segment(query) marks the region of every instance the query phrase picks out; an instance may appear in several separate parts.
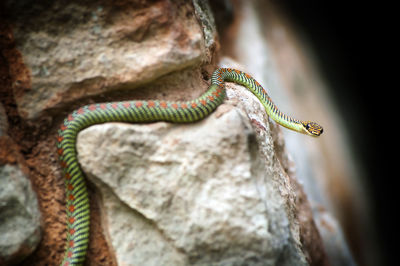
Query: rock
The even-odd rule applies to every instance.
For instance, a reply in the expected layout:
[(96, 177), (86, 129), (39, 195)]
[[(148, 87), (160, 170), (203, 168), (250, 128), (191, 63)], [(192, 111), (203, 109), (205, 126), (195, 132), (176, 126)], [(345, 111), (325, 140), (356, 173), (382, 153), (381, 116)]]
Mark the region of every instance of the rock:
[[(22, 77), (14, 74), (14, 90), (19, 112), (23, 118), (31, 119), (38, 118), (44, 110), (64, 106), (80, 98), (102, 94), (107, 91), (132, 89), (156, 79), (168, 73), (186, 68), (211, 59), (210, 47), (214, 47), (215, 32), (207, 26), (207, 43), (203, 37), (203, 27), (201, 23), (207, 23), (210, 16), (207, 6), (197, 4), (195, 8), (190, 1), (170, 1), (164, 0), (151, 3), (140, 1), (114, 1), (112, 5), (104, 2), (70, 1), (55, 1), (50, 5), (46, 2), (22, 2), (8, 1), (4, 4), (11, 22), (14, 26), (15, 39), (25, 65), (30, 71), (31, 75)], [(196, 14), (201, 15), (201, 19), (196, 19)]]
[[(193, 0), (193, 5), (195, 9), (196, 15), (202, 25), (205, 44), (206, 47), (208, 52), (213, 50), (213, 47), (217, 45), (216, 41), (217, 37), (217, 31), (214, 19), (214, 16), (212, 12), (208, 1), (200, 0)], [(211, 54), (207, 55), (211, 58)]]
[[(253, 1), (236, 1), (233, 7), (241, 13), (221, 37), (221, 53), (240, 62), (241, 66), (235, 66), (235, 62), (222, 58), (220, 65), (244, 69), (258, 80), (283, 112), (296, 118), (319, 122), (324, 128), (324, 134), (317, 139), (306, 137), (288, 130), (283, 130), (285, 145), (292, 165), (287, 170), (301, 184), (315, 215), (321, 205), (335, 219), (339, 221), (336, 232), (347, 232), (341, 243), (332, 234), (321, 234), (325, 243), (330, 243), (326, 250), (331, 258), (344, 253), (349, 255), (341, 258), (348, 258), (347, 265), (352, 265), (351, 250), (357, 251), (358, 261), (372, 264), (379, 248), (374, 236), (374, 228), (367, 228), (373, 219), (373, 214), (367, 212), (373, 204), (368, 202), (368, 194), (363, 180), (362, 171), (358, 171), (357, 154), (353, 154), (349, 147), (353, 146), (349, 141), (340, 113), (330, 94), (329, 82), (321, 75), (321, 70), (306, 35), (304, 37), (287, 14), (271, 1), (257, 0)], [(330, 259), (331, 265), (346, 265), (341, 262), (336, 264)], [(310, 236), (305, 236), (306, 242), (312, 242)], [(351, 242), (344, 245), (346, 238)], [(321, 232), (326, 229), (318, 228)]]
[(32, 189), (30, 182), (26, 176), (18, 165), (5, 164), (0, 166), (0, 256), (0, 265), (11, 265), (21, 261), (35, 250), (41, 238), (40, 221), (40, 214), (36, 195)]
[(329, 212), (322, 208), (314, 210), (314, 217), (319, 229), (332, 266), (340, 266), (344, 265), (349, 266), (357, 266), (351, 253), (339, 223)]
[(7, 134), (8, 123), (6, 113), (0, 103), (0, 265), (12, 265), (20, 262), (34, 251), (38, 245), (41, 239), (41, 226), (40, 221), (41, 217), (36, 194), (33, 190), (31, 183), (27, 175), (28, 171), (25, 160), (19, 150), (18, 146)]
[[(243, 93), (250, 98), (248, 107), (236, 107), (231, 104), (223, 104), (205, 120), (190, 125), (175, 125), (162, 122), (146, 125), (134, 125), (119, 123), (111, 123), (93, 126), (79, 133), (77, 142), (78, 158), (87, 176), (96, 186), (102, 198), (103, 225), (119, 265), (245, 265), (307, 265), (306, 256), (301, 247), (294, 195), (290, 182), (275, 154), (267, 116), (251, 94)], [(254, 110), (247, 115), (245, 108)], [(252, 125), (256, 127), (257, 137)]]
[(8, 128), (8, 123), (6, 113), (4, 108), (1, 102), (0, 105), (0, 137), (6, 135)]

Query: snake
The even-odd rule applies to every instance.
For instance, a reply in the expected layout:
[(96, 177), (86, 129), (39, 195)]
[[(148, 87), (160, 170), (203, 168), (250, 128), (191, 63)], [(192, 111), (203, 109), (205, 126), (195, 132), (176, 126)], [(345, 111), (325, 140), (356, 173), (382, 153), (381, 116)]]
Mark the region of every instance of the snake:
[(192, 123), (203, 119), (215, 110), (223, 101), (226, 95), (225, 82), (233, 82), (246, 87), (257, 97), (264, 107), (269, 117), (282, 126), (300, 133), (315, 137), (320, 136), (324, 130), (318, 123), (296, 119), (281, 112), (273, 102), (263, 87), (247, 73), (231, 68), (217, 68), (211, 76), (211, 84), (206, 92), (196, 99), (189, 101), (137, 100), (89, 104), (74, 111), (67, 116), (58, 131), (57, 140), (57, 151), (65, 182), (66, 210), (67, 219), (66, 224), (67, 234), (64, 254), (61, 266), (81, 265), (84, 263), (89, 242), (90, 210), (88, 193), (83, 172), (79, 165), (76, 148), (76, 141), (78, 133), (82, 130), (92, 125), (110, 122), (147, 123), (151, 122), (164, 121), (175, 123)]

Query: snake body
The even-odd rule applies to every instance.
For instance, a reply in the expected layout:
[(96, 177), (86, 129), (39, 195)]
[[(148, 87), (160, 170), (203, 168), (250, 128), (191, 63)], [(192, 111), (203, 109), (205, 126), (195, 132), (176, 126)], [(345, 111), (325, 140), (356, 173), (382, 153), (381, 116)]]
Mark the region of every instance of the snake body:
[(152, 100), (146, 101), (141, 100), (103, 103), (93, 104), (84, 106), (74, 111), (65, 119), (58, 132), (57, 146), (60, 162), (65, 178), (66, 192), (67, 238), (64, 257), (61, 266), (80, 265), (84, 262), (89, 241), (90, 213), (88, 194), (83, 173), (77, 160), (76, 143), (77, 134), (83, 129), (95, 124), (110, 122), (128, 122), (133, 123), (163, 121), (167, 121), (175, 123), (186, 123), (193, 122), (203, 119), (215, 110), (223, 101), (225, 97), (225, 81), (235, 82), (248, 88), (261, 102), (265, 108), (268, 115), (279, 124), (295, 131), (313, 136), (319, 136), (323, 131), (321, 126), (314, 122), (298, 120), (286, 115), (279, 110), (259, 83), (249, 75), (241, 71), (229, 68), (220, 68), (213, 72), (209, 89), (200, 97), (190, 101), (177, 102)]

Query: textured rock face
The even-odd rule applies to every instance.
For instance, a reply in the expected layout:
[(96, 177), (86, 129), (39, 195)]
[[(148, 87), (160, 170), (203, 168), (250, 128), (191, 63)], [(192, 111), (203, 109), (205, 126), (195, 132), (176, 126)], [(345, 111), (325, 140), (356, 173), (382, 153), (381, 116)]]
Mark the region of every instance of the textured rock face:
[(0, 102), (0, 265), (12, 265), (20, 262), (34, 251), (41, 239), (41, 234), (40, 213), (36, 193), (33, 191), (31, 183), (27, 175), (28, 172), (25, 161), (18, 147), (12, 139), (8, 136), (7, 132), (9, 127), (5, 110)]
[(7, 117), (5, 111), (5, 110), (2, 104), (0, 102), (0, 137), (6, 135), (7, 129), (8, 131), (8, 126)]
[[(24, 265), (57, 265), (62, 259), (65, 237), (65, 210), (64, 187), (55, 152), (55, 135), (64, 114), (88, 102), (113, 100), (121, 95), (125, 98), (189, 99), (198, 96), (207, 85), (202, 76), (201, 63), (210, 62), (216, 46), (216, 35), (215, 26), (207, 1), (164, 0), (150, 1), (135, 0), (103, 1), (6, 1), (0, 3), (0, 51), (4, 58), (0, 56), (0, 101), (5, 104), (11, 122), (8, 128), (13, 133), (12, 137), (24, 152), (32, 179), (38, 193), (44, 231), (43, 238), (36, 252), (26, 261)], [(105, 241), (97, 218), (99, 211), (92, 203), (91, 237), (87, 265), (113, 265), (113, 258)], [(7, 124), (0, 109), (0, 135), (7, 131)], [(1, 154), (8, 143), (4, 142), (0, 144)]]
[[(119, 265), (225, 265), (307, 265), (305, 256), (300, 247), (299, 227), (294, 212), (293, 192), (286, 174), (276, 158), (268, 123), (260, 105), (247, 92), (238, 92), (248, 104), (246, 108), (240, 108), (227, 104), (220, 106), (217, 111), (205, 120), (195, 124), (185, 125), (174, 125), (161, 122), (149, 125), (133, 125), (114, 123), (90, 127), (79, 134), (77, 147), (81, 164), (91, 181), (99, 188), (102, 199), (105, 229), (114, 250)], [(252, 109), (254, 124), (260, 129), (257, 138), (244, 109)]]
[(36, 195), (33, 191), (30, 182), (25, 175), (17, 165), (6, 164), (0, 166), (0, 256), (0, 265), (10, 265), (19, 262), (34, 251), (40, 240), (41, 233), (40, 228), (40, 214)]
[[(14, 86), (19, 113), (25, 118), (37, 118), (43, 110), (59, 106), (83, 97), (97, 95), (106, 91), (133, 88), (171, 72), (205, 61), (208, 53), (205, 47), (213, 41), (211, 33), (207, 45), (203, 38), (203, 32), (196, 18), (192, 3), (188, 1), (160, 1), (150, 4), (145, 1), (113, 1), (112, 5), (106, 1), (67, 1), (54, 1), (49, 6), (47, 2), (23, 5), (19, 2), (9, 1), (6, 6), (13, 16), (19, 18), (14, 22), (17, 47), (23, 55), (25, 64), (30, 70), (31, 76), (14, 77), (17, 81)], [(202, 12), (199, 5), (196, 5), (198, 14)]]
[[(301, 32), (297, 29), (271, 1), (256, 0), (254, 1), (239, 1), (235, 8), (240, 11), (240, 15), (237, 19), (235, 33), (227, 33), (228, 40), (220, 46), (224, 52), (241, 63), (239, 68), (243, 67), (256, 77), (282, 111), (299, 119), (312, 120), (321, 123), (325, 129), (323, 135), (317, 139), (305, 137), (289, 130), (283, 130), (285, 144), (291, 159), (296, 163), (291, 167), (292, 175), (301, 185), (307, 196), (307, 201), (311, 204), (314, 216), (324, 219), (325, 213), (319, 214), (320, 209), (331, 213), (331, 219), (325, 222), (317, 222), (320, 232), (328, 230), (322, 226), (331, 223), (332, 219), (339, 219), (342, 226), (329, 226), (330, 234), (321, 234), (325, 243), (330, 243), (326, 248), (329, 258), (335, 258), (330, 260), (331, 265), (354, 265), (350, 250), (342, 238), (340, 242), (335, 236), (343, 235), (343, 230), (347, 231), (349, 239), (353, 241), (353, 250), (361, 250), (360, 246), (368, 247), (366, 254), (358, 254), (359, 264), (373, 265), (379, 263), (373, 260), (374, 252), (369, 252), (380, 248), (375, 246), (375, 241), (371, 236), (373, 232), (366, 227), (373, 215), (364, 212), (369, 208), (362, 182), (363, 177), (356, 171), (357, 159), (351, 157), (349, 148), (352, 143), (347, 143), (340, 116), (335, 107), (329, 92), (328, 84), (320, 74), (309, 44), (303, 41), (308, 36), (301, 36)], [(221, 65), (235, 67), (235, 62), (224, 60)], [(307, 242), (311, 241), (310, 236), (305, 236)], [(358, 234), (363, 236), (356, 240)], [(347, 258), (341, 261), (337, 258)]]

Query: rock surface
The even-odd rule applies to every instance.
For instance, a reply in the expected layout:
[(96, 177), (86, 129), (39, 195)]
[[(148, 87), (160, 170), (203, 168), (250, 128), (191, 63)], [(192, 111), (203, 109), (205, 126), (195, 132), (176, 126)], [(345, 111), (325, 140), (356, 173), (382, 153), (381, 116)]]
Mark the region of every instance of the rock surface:
[(337, 265), (356, 266), (357, 264), (354, 260), (353, 256), (351, 253), (341, 227), (337, 220), (330, 213), (323, 209), (318, 210), (314, 211), (314, 218), (318, 227), (320, 233), (328, 256), (330, 261), (331, 265)]
[[(18, 18), (14, 22), (17, 47), (23, 56), (24, 63), (30, 70), (30, 76), (12, 77), (19, 82), (13, 83), (19, 112), (22, 117), (30, 119), (37, 118), (45, 110), (70, 103), (77, 99), (96, 95), (113, 90), (130, 89), (156, 79), (168, 73), (210, 60), (211, 52), (207, 49), (213, 45), (215, 34), (208, 26), (206, 42), (203, 37), (203, 30), (196, 17), (194, 7), (190, 1), (157, 1), (151, 4), (144, 1), (114, 1), (112, 5), (105, 1), (55, 1), (49, 6), (47, 2), (27, 3), (25, 7), (21, 2), (7, 1), (5, 5), (13, 18)], [(196, 5), (196, 13), (203, 15), (201, 21), (205, 22), (211, 16), (201, 9), (202, 5)]]
[[(241, 66), (235, 66), (235, 62), (223, 60), (224, 66), (244, 68), (259, 81), (282, 111), (298, 119), (310, 120), (318, 122), (324, 127), (324, 134), (317, 139), (305, 137), (289, 130), (283, 130), (286, 147), (291, 161), (295, 162), (292, 167), (293, 177), (302, 185), (315, 216), (319, 215), (319, 210), (323, 209), (340, 222), (335, 229), (338, 234), (342, 231), (347, 232), (347, 241), (352, 241), (351, 246), (345, 244), (346, 239), (339, 243), (331, 234), (323, 234), (324, 243), (330, 243), (326, 249), (332, 258), (340, 256), (347, 259), (347, 265), (353, 265), (352, 251), (361, 250), (363, 245), (367, 250), (379, 250), (374, 245), (373, 231), (367, 229), (373, 215), (366, 212), (369, 208), (369, 204), (366, 200), (366, 194), (361, 173), (357, 171), (357, 157), (352, 157), (349, 148), (352, 144), (346, 140), (346, 133), (340, 117), (340, 113), (336, 110), (329, 91), (335, 88), (328, 88), (329, 83), (321, 75), (313, 50), (307, 40), (293, 23), (279, 7), (270, 1), (255, 0), (253, 1), (237, 1), (234, 7), (240, 14), (221, 39), (225, 41), (221, 45), (222, 53), (240, 62)], [(366, 252), (362, 254), (357, 254), (360, 264), (375, 265), (373, 252)], [(343, 261), (331, 260), (332, 265), (342, 265)], [(319, 228), (322, 232), (326, 228)]]
[[(148, 125), (135, 125), (112, 123), (90, 127), (79, 134), (77, 146), (79, 160), (87, 176), (98, 188), (102, 198), (103, 224), (119, 265), (232, 265), (307, 265), (306, 256), (301, 249), (299, 228), (291, 185), (275, 153), (267, 117), (263, 115), (262, 108), (252, 95), (247, 95), (248, 106), (240, 108), (227, 104), (220, 106), (217, 111), (201, 122), (189, 125), (174, 125), (161, 122)], [(251, 117), (259, 132), (258, 138), (244, 109), (252, 109)]]
[[(7, 161), (12, 161), (15, 159), (13, 151), (9, 148), (7, 154), (3, 149), (0, 153), (0, 246), (0, 265), (11, 265), (21, 261), (35, 250), (41, 238), (40, 212), (38, 206), (36, 193), (32, 189), (31, 183), (19, 164), (9, 163), (4, 163)], [(12, 141), (8, 139), (8, 147), (14, 147)], [(0, 137), (0, 145), (3, 144), (6, 137)]]
[(6, 110), (0, 102), (0, 265), (15, 265), (34, 252), (41, 239), (41, 226), (40, 222), (41, 216), (38, 204), (37, 196), (33, 189), (30, 181), (28, 177), (28, 171), (26, 163), (18, 145), (14, 141), (8, 134), (9, 125)]
[(0, 137), (6, 135), (7, 129), (8, 131), (8, 123), (6, 113), (4, 108), (2, 104), (0, 102)]

